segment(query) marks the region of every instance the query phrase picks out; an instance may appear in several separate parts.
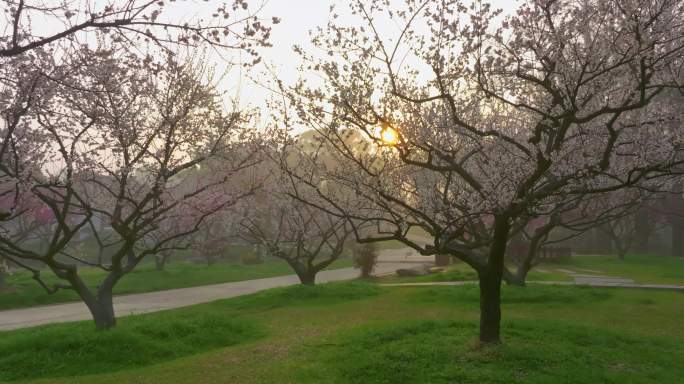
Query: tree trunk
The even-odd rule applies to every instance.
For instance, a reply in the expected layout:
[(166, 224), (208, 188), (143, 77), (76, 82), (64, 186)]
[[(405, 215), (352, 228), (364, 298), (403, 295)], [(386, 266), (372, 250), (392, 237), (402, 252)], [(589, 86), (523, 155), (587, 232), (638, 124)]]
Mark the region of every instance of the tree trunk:
[(526, 277), (529, 270), (524, 266), (519, 266), (516, 271), (515, 274), (511, 274), (505, 281), (510, 285), (522, 287), (526, 286)]
[(93, 318), (97, 330), (108, 330), (116, 325), (116, 320), (113, 305), (113, 297), (111, 287), (107, 288), (102, 286), (98, 289), (97, 296), (92, 293), (79, 278), (75, 278), (79, 280), (76, 283), (72, 282), (72, 285), (88, 308)]
[(607, 231), (605, 228), (597, 227), (593, 230), (594, 242), (594, 248), (593, 253), (600, 255), (608, 255), (612, 254), (612, 242), (605, 239)]
[(501, 290), (500, 279), (497, 283), (496, 275), (486, 273), (481, 275), (479, 280), (480, 292), (480, 331), (479, 338), (482, 343), (500, 343), (500, 322), (501, 318), (500, 301), (500, 288)]
[(622, 244), (618, 239), (614, 239), (614, 242), (617, 256), (619, 260), (624, 260), (628, 250), (628, 247)]
[(2, 258), (0, 258), (0, 289), (4, 288), (6, 284), (6, 279), (9, 274), (10, 269), (8, 264), (6, 260)]
[(311, 286), (315, 285), (315, 278), (316, 274), (315, 273), (307, 272), (302, 272), (304, 273), (299, 273), (297, 274), (300, 280), (301, 284), (309, 286)]
[(285, 257), (280, 257), (288, 263), (295, 272), (299, 279), (301, 284), (311, 286), (315, 285), (315, 277), (318, 271), (318, 270), (308, 268), (305, 264), (296, 259), (292, 259)]
[(672, 242), (672, 256), (676, 257), (680, 257), (684, 256), (684, 221), (682, 218), (676, 217), (672, 222), (671, 228), (672, 230), (671, 238)]
[(615, 252), (619, 260), (624, 260), (629, 247), (624, 244), (623, 243), (618, 235), (611, 231), (610, 235), (614, 246)]
[(166, 263), (167, 265), (168, 255), (166, 254), (156, 254), (155, 257), (155, 266), (157, 271), (164, 271), (165, 269)]
[(86, 305), (91, 313), (97, 330), (108, 330), (116, 325), (116, 319), (113, 304), (113, 287), (122, 275), (118, 273), (111, 272), (97, 289), (97, 295), (93, 294), (92, 290), (88, 287), (78, 275), (75, 270), (66, 273), (65, 277)]
[(527, 275), (537, 260), (538, 255), (542, 248), (541, 246), (542, 236), (536, 236), (531, 239), (527, 251), (527, 253), (517, 269), (515, 274), (509, 274), (509, 276), (505, 276), (508, 284), (521, 287), (526, 286), (526, 281)]
[(634, 250), (637, 252), (644, 253), (648, 252), (649, 248), (649, 243), (650, 235), (653, 230), (653, 226), (649, 216), (647, 207), (643, 206), (638, 209), (634, 219), (635, 221), (635, 227)]
[(504, 258), (508, 237), (510, 230), (510, 220), (508, 216), (502, 215), (496, 215), (494, 225), (494, 233), (492, 242), (486, 267), (479, 271), (480, 303), (480, 334), (479, 338), (481, 343), (500, 343), (501, 302), (501, 285), (504, 267)]
[(110, 292), (108, 295), (98, 294), (98, 298), (94, 305), (88, 305), (94, 320), (97, 330), (107, 330), (113, 328), (116, 324), (116, 319), (113, 304), (113, 298)]
[(435, 266), (446, 266), (450, 265), (451, 261), (451, 256), (448, 254), (436, 254), (435, 257)]
[(215, 264), (216, 262), (216, 260), (214, 256), (208, 253), (205, 253), (205, 257), (207, 264), (207, 266), (211, 266)]

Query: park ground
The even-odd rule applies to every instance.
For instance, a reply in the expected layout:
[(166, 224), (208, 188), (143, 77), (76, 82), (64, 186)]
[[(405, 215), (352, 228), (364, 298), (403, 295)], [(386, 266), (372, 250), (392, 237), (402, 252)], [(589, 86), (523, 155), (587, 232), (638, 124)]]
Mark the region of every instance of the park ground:
[[(220, 262), (212, 265), (196, 264), (181, 261), (169, 263), (163, 271), (156, 271), (154, 263), (146, 263), (137, 268), (122, 279), (115, 288), (115, 294), (119, 295), (141, 293), (249, 280), (288, 275), (293, 273), (291, 267), (283, 261), (277, 260), (269, 260), (259, 264), (246, 265), (236, 262)], [(60, 290), (53, 294), (49, 294), (32, 279), (30, 274), (26, 272), (19, 272), (7, 278), (7, 288), (0, 290), (0, 310), (20, 308), (68, 302), (79, 301), (77, 294), (70, 290)], [(80, 269), (80, 273), (88, 285), (94, 286), (104, 278), (105, 272), (96, 268), (85, 267)], [(353, 263), (351, 259), (345, 258), (334, 262), (328, 269), (350, 267)], [(48, 273), (45, 274), (46, 284), (58, 283), (58, 279)]]
[[(314, 287), (296, 286), (269, 290), (256, 294), (163, 312), (122, 318), (113, 332), (95, 332), (90, 321), (51, 325), (0, 333), (0, 382), (20, 383), (414, 383), (679, 383), (684, 375), (684, 293), (678, 291), (561, 286), (504, 287), (503, 310), (503, 345), (483, 348), (477, 343), (478, 291), (476, 286), (387, 287), (377, 283), (396, 281), (389, 277), (375, 281), (324, 284)], [(539, 276), (560, 276), (568, 270), (589, 270), (646, 283), (684, 284), (684, 260), (631, 255), (624, 263), (607, 257), (579, 258), (542, 266)], [(416, 279), (445, 279), (464, 276), (458, 265), (441, 274)]]

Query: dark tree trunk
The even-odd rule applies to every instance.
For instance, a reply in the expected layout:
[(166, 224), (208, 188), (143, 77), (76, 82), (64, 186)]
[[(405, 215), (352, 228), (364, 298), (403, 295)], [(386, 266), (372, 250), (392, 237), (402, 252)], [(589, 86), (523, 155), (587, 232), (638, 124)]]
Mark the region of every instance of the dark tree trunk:
[(624, 260), (629, 248), (627, 244), (624, 244), (619, 235), (613, 232), (610, 232), (609, 234), (611, 238), (613, 246), (614, 246), (615, 252), (619, 260)]
[(0, 258), (0, 289), (4, 288), (6, 284), (6, 278), (9, 273), (9, 268), (8, 264), (5, 259)]
[(435, 255), (435, 265), (438, 266), (448, 266), (451, 262), (451, 256), (447, 254), (439, 254)]
[(527, 253), (517, 269), (515, 274), (511, 274), (507, 277), (506, 282), (511, 285), (518, 286), (526, 286), (526, 281), (527, 275), (535, 263), (541, 250), (541, 237), (533, 237), (528, 247)]
[(216, 262), (216, 260), (214, 256), (208, 253), (205, 253), (205, 258), (208, 266), (211, 266), (215, 264)]
[(529, 271), (530, 270), (524, 267), (525, 266), (521, 266), (516, 270), (515, 274), (511, 274), (505, 281), (510, 285), (523, 287), (526, 286), (526, 277)]
[(98, 289), (97, 295), (94, 295), (79, 278), (77, 283), (71, 283), (74, 288), (88, 308), (93, 318), (97, 330), (108, 330), (116, 325), (116, 320), (113, 305), (112, 287), (102, 286)]
[(117, 281), (121, 278), (122, 274), (113, 272), (109, 274), (98, 288), (96, 294), (89, 288), (77, 274), (75, 270), (66, 273), (65, 277), (86, 305), (91, 313), (97, 330), (108, 330), (116, 325), (116, 319), (113, 304), (113, 288)]
[(679, 217), (675, 217), (672, 221), (671, 229), (672, 235), (672, 256), (676, 257), (680, 257), (684, 256), (684, 220)]
[(482, 343), (500, 343), (500, 323), (501, 319), (500, 298), (500, 279), (498, 283), (495, 275), (485, 273), (481, 275), (479, 280), (480, 292), (480, 331), (479, 338)]
[(295, 272), (299, 279), (301, 284), (311, 286), (315, 285), (315, 279), (316, 275), (319, 270), (312, 268), (308, 268), (305, 264), (298, 260), (285, 257), (280, 257), (283, 259), (290, 265)]
[(88, 305), (89, 308), (93, 316), (97, 330), (107, 330), (114, 327), (116, 324), (116, 319), (113, 304), (113, 297), (111, 293), (112, 292), (106, 293), (99, 292), (97, 301), (92, 306)]
[(510, 219), (506, 216), (497, 216), (495, 217), (493, 238), (486, 267), (479, 271), (480, 303), (480, 334), (479, 338), (482, 343), (500, 343), (501, 302), (501, 285), (504, 267), (504, 258), (508, 237), (510, 230)]
[(605, 236), (606, 232), (605, 228), (596, 227), (592, 232), (594, 236), (594, 253), (601, 255), (608, 255), (612, 254), (612, 241), (606, 241)]
[(671, 231), (671, 255), (675, 257), (680, 257), (684, 256), (684, 185), (678, 183), (673, 186), (671, 193), (667, 194), (664, 200), (664, 207), (667, 213), (666, 217), (670, 225)]
[(299, 271), (297, 274), (302, 285), (312, 286), (315, 285), (315, 281), (316, 273), (314, 272), (306, 271), (308, 272), (303, 272), (299, 273)]
[(639, 208), (635, 216), (635, 226), (634, 249), (636, 251), (642, 253), (648, 252), (649, 248), (649, 243), (650, 235), (653, 230), (653, 225), (650, 219), (648, 209), (648, 208), (643, 206)]
[[(507, 284), (517, 286), (526, 286), (526, 281), (527, 275), (532, 268), (540, 262), (540, 255), (544, 250), (543, 245), (549, 234), (555, 226), (555, 221), (552, 221), (542, 227), (536, 229), (533, 235), (529, 240), (529, 244), (527, 245), (525, 254), (520, 256), (516, 272), (513, 274), (506, 268), (504, 268), (504, 279)], [(510, 249), (510, 242), (508, 245), (508, 249)], [(553, 216), (551, 220), (556, 220)]]
[(168, 255), (164, 253), (160, 254), (155, 255), (155, 266), (157, 271), (164, 271), (168, 260)]
[(623, 247), (622, 245), (616, 243), (615, 246), (617, 255), (619, 260), (624, 260), (628, 250), (627, 247)]

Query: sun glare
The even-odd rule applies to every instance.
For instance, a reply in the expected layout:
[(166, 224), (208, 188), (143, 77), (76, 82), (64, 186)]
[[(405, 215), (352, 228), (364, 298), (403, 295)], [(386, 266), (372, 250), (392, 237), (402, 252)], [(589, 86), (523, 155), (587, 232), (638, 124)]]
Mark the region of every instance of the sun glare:
[(382, 129), (381, 134), (381, 139), (384, 144), (389, 145), (393, 145), (397, 144), (399, 139), (397, 131), (389, 127), (386, 127)]

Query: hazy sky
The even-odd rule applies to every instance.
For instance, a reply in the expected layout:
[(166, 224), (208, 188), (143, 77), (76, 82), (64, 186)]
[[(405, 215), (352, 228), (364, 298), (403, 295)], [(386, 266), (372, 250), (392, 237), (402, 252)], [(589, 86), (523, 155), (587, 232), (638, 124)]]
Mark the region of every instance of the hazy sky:
[[(305, 50), (311, 51), (309, 31), (319, 26), (327, 25), (331, 5), (336, 4), (341, 21), (345, 22), (344, 18), (347, 7), (344, 0), (249, 0), (250, 11), (254, 11), (260, 4), (264, 4), (258, 16), (269, 21), (274, 15), (282, 21), (273, 27), (270, 41), (274, 46), (261, 49), (263, 63), (275, 70), (276, 76), (286, 84), (290, 84), (303, 75), (298, 70), (299, 56), (293, 52), (292, 45), (297, 44), (303, 46)], [(222, 80), (219, 86), (226, 94), (228, 98), (237, 98), (242, 108), (253, 107), (261, 109), (264, 117), (257, 126), (267, 123), (268, 115), (266, 103), (273, 93), (251, 79), (257, 79), (262, 82), (272, 78), (273, 74), (268, 72), (263, 65), (259, 65), (248, 74), (235, 65)], [(168, 3), (165, 13), (169, 20), (177, 22), (191, 21), (198, 18), (205, 18), (215, 10), (218, 5), (231, 1), (223, 0), (192, 0)], [(513, 11), (520, 2), (516, 0), (490, 0), (494, 8), (502, 8), (506, 14)], [(210, 60), (215, 63), (220, 72), (226, 67), (226, 62), (217, 54), (209, 50)], [(387, 25), (392, 35), (398, 27)], [(404, 0), (391, 0), (399, 5), (404, 3)]]
[[(296, 79), (300, 73), (297, 71), (298, 57), (292, 50), (293, 43), (299, 44), (305, 47), (312, 47), (309, 43), (310, 38), (308, 32), (318, 26), (324, 26), (328, 20), (330, 5), (334, 3), (344, 8), (344, 2), (332, 0), (267, 0), (261, 14), (265, 18), (276, 16), (281, 18), (281, 23), (273, 27), (271, 39), (273, 47), (262, 50), (264, 62), (276, 68), (278, 77), (287, 83)], [(223, 86), (232, 94), (239, 93), (241, 104), (263, 107), (263, 102), (269, 95), (268, 91), (234, 72)], [(513, 0), (493, 0), (492, 5), (496, 8), (502, 8), (507, 13), (515, 9), (520, 2)], [(255, 6), (257, 2), (255, 0), (250, 6)], [(400, 2), (404, 0), (393, 0)]]
[[(281, 22), (273, 27), (271, 39), (273, 47), (262, 49), (264, 63), (276, 69), (278, 77), (287, 83), (294, 81), (298, 76), (298, 58), (291, 48), (295, 43), (309, 48), (309, 31), (317, 26), (327, 24), (331, 0), (268, 0), (262, 12), (263, 16), (267, 18), (274, 16), (281, 18)], [(270, 95), (268, 91), (248, 80), (242, 79), (239, 90), (241, 103), (263, 106), (263, 100)], [(264, 67), (255, 69), (259, 71)], [(253, 76), (259, 73), (252, 73)]]
[[(260, 4), (264, 5), (260, 13), (261, 18), (268, 20), (273, 16), (280, 17), (281, 23), (273, 26), (271, 40), (273, 47), (261, 49), (263, 62), (276, 70), (277, 76), (286, 83), (290, 83), (301, 75), (298, 71), (299, 57), (291, 50), (294, 44), (302, 45), (306, 49), (311, 49), (309, 31), (318, 26), (325, 26), (328, 20), (330, 6), (334, 3), (340, 11), (346, 9), (345, 0), (249, 0), (250, 10), (255, 10)], [(256, 84), (237, 68), (234, 68), (219, 86), (230, 95), (239, 95), (240, 103), (244, 106), (264, 107), (266, 99), (270, 96), (270, 92)], [(180, 23), (187, 21), (191, 22), (198, 18), (207, 18), (221, 4), (230, 3), (230, 0), (191, 0), (167, 3), (165, 17), (170, 21)], [(63, 29), (64, 26), (57, 25), (55, 20), (41, 20), (31, 20), (33, 31), (48, 35), (54, 33), (55, 29)], [(516, 0), (490, 0), (494, 8), (502, 8), (506, 14), (515, 9), (520, 2)], [(85, 4), (95, 4), (97, 8), (107, 3), (103, 0), (77, 0), (69, 4), (77, 10)], [(210, 60), (216, 63), (220, 71), (227, 63), (216, 54), (209, 52)], [(262, 79), (272, 74), (266, 74), (263, 66), (255, 68), (249, 75)], [(8, 26), (0, 26), (0, 31), (7, 33)], [(403, 4), (405, 0), (390, 0), (395, 3)], [(344, 11), (339, 18), (344, 20)]]

